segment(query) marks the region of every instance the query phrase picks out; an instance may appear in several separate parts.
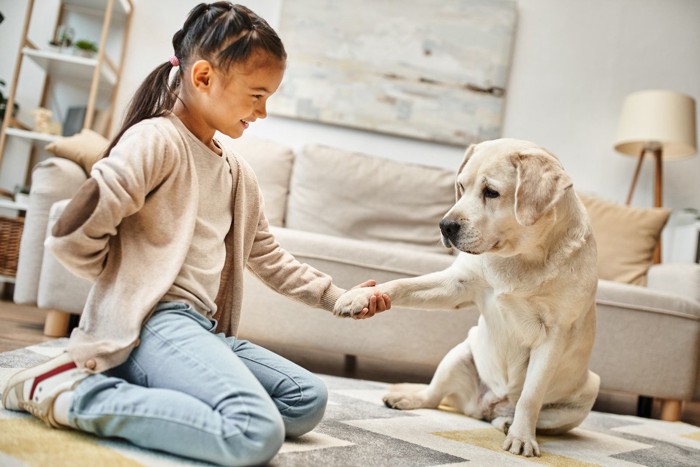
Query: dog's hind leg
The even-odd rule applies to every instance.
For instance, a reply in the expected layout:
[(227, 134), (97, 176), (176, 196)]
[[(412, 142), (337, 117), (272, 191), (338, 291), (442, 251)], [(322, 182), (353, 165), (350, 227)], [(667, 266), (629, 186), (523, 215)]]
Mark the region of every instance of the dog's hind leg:
[(479, 418), (480, 411), (479, 404), (481, 389), (478, 375), (468, 341), (464, 341), (452, 349), (441, 361), (429, 385), (405, 384), (399, 384), (391, 386), (389, 391), (383, 398), (384, 403), (389, 407), (404, 410), (423, 408), (437, 408), (442, 402), (468, 415)]
[(537, 433), (547, 435), (556, 435), (564, 433), (580, 425), (590, 412), (598, 394), (600, 379), (598, 375), (589, 371), (588, 378), (581, 391), (573, 400), (558, 404), (548, 404), (544, 406), (540, 412), (536, 427)]

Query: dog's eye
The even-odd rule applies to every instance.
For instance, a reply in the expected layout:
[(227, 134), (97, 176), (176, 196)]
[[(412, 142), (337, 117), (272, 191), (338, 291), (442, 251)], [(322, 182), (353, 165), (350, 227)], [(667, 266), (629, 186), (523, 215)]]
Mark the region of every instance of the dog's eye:
[(485, 187), (483, 191), (483, 195), (485, 198), (489, 198), (494, 199), (492, 198), (497, 198), (501, 195), (498, 192), (487, 187)]

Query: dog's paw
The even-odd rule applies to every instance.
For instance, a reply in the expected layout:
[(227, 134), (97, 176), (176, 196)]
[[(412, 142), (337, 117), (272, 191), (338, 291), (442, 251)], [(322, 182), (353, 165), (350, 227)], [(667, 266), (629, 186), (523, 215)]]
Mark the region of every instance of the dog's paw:
[(360, 313), (365, 308), (369, 306), (370, 299), (377, 289), (374, 287), (364, 287), (346, 291), (336, 302), (334, 307), (333, 314), (338, 317), (352, 317)]
[(513, 454), (520, 455), (527, 457), (540, 456), (540, 451), (538, 443), (534, 435), (518, 435), (514, 430), (510, 429), (502, 446), (504, 450), (508, 451)]
[(387, 407), (400, 410), (410, 410), (417, 409), (422, 407), (422, 399), (415, 394), (393, 393), (388, 393), (383, 398), (383, 402)]
[(423, 391), (427, 386), (420, 384), (408, 384), (397, 384), (390, 387), (390, 391), (383, 397), (383, 402), (387, 407), (402, 410), (411, 410), (426, 407)]

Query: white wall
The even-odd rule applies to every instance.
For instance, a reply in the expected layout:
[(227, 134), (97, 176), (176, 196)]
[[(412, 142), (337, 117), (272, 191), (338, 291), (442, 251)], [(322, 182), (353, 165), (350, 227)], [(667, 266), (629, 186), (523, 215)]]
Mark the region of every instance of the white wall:
[[(573, 178), (577, 189), (599, 194), (617, 202), (624, 201), (635, 165), (635, 158), (620, 155), (612, 149), (619, 110), (625, 95), (638, 90), (660, 88), (683, 92), (700, 100), (700, 0), (518, 0), (519, 16), (504, 119), (503, 135), (532, 140), (557, 154)], [(384, 135), (339, 127), (271, 116), (266, 120), (255, 123), (248, 131), (253, 134), (277, 140), (297, 147), (308, 142), (317, 142), (385, 157), (455, 169), (459, 164), (464, 148)], [(117, 117), (121, 116), (130, 96), (149, 72), (172, 54), (171, 37), (184, 21), (187, 11), (199, 1), (134, 0), (135, 11), (124, 73), (118, 96)], [(665, 193), (664, 204), (675, 209), (690, 207), (700, 208), (700, 156), (664, 164)], [(650, 206), (652, 202), (652, 164), (648, 160), (643, 169), (633, 203), (639, 206)], [(279, 23), (282, 0), (243, 1), (276, 27)], [(7, 52), (4, 45), (7, 19), (0, 27), (0, 41), (3, 57)], [(0, 0), (0, 12), (9, 4), (17, 0)], [(0, 60), (0, 77), (5, 63)], [(397, 9), (403, 2), (396, 0)]]
[[(700, 100), (700, 5), (697, 0), (532, 0), (520, 0), (518, 26), (505, 111), (503, 135), (533, 140), (557, 154), (571, 173), (579, 189), (597, 193), (618, 201), (624, 201), (636, 159), (618, 154), (612, 148), (619, 110), (625, 95), (641, 89), (662, 88), (684, 92)], [(455, 169), (465, 148), (430, 143), (333, 126), (271, 116), (266, 121), (256, 122), (248, 132), (297, 146), (313, 141), (387, 157)], [(136, 8), (125, 72), (118, 99), (118, 110), (123, 109), (143, 77), (172, 53), (170, 41), (173, 33), (180, 27), (188, 10), (198, 1), (135, 0)], [(665, 205), (673, 207), (700, 207), (700, 156), (665, 164)], [(651, 205), (653, 176), (651, 162), (644, 166), (633, 204), (644, 206)], [(282, 0), (245, 1), (274, 26), (278, 25)]]

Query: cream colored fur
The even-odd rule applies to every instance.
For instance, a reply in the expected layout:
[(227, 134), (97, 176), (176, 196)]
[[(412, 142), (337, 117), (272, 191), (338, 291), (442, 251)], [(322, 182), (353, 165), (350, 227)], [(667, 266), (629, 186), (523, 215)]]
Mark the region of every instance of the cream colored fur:
[[(501, 139), (470, 146), (456, 178), (457, 201), (440, 223), (444, 243), (461, 251), (454, 263), (445, 270), (417, 277), (392, 281), (369, 288), (351, 289), (337, 301), (334, 312), (340, 316), (351, 316), (367, 306), (370, 295), (377, 290), (389, 294), (394, 306), (435, 309), (455, 309), (475, 302), (481, 313), (478, 324), (470, 330), (465, 341), (451, 350), (440, 363), (430, 385), (395, 384), (384, 398), (386, 405), (399, 409), (434, 408), (444, 403), (470, 416), (490, 421), (506, 433), (503, 449), (526, 456), (541, 455), (535, 433), (559, 434), (578, 426), (590, 411), (598, 392), (599, 377), (587, 369), (595, 334), (596, 248), (587, 213), (572, 188), (571, 180), (555, 157), (533, 143), (511, 139)], [(425, 336), (427, 345), (440, 336)]]

